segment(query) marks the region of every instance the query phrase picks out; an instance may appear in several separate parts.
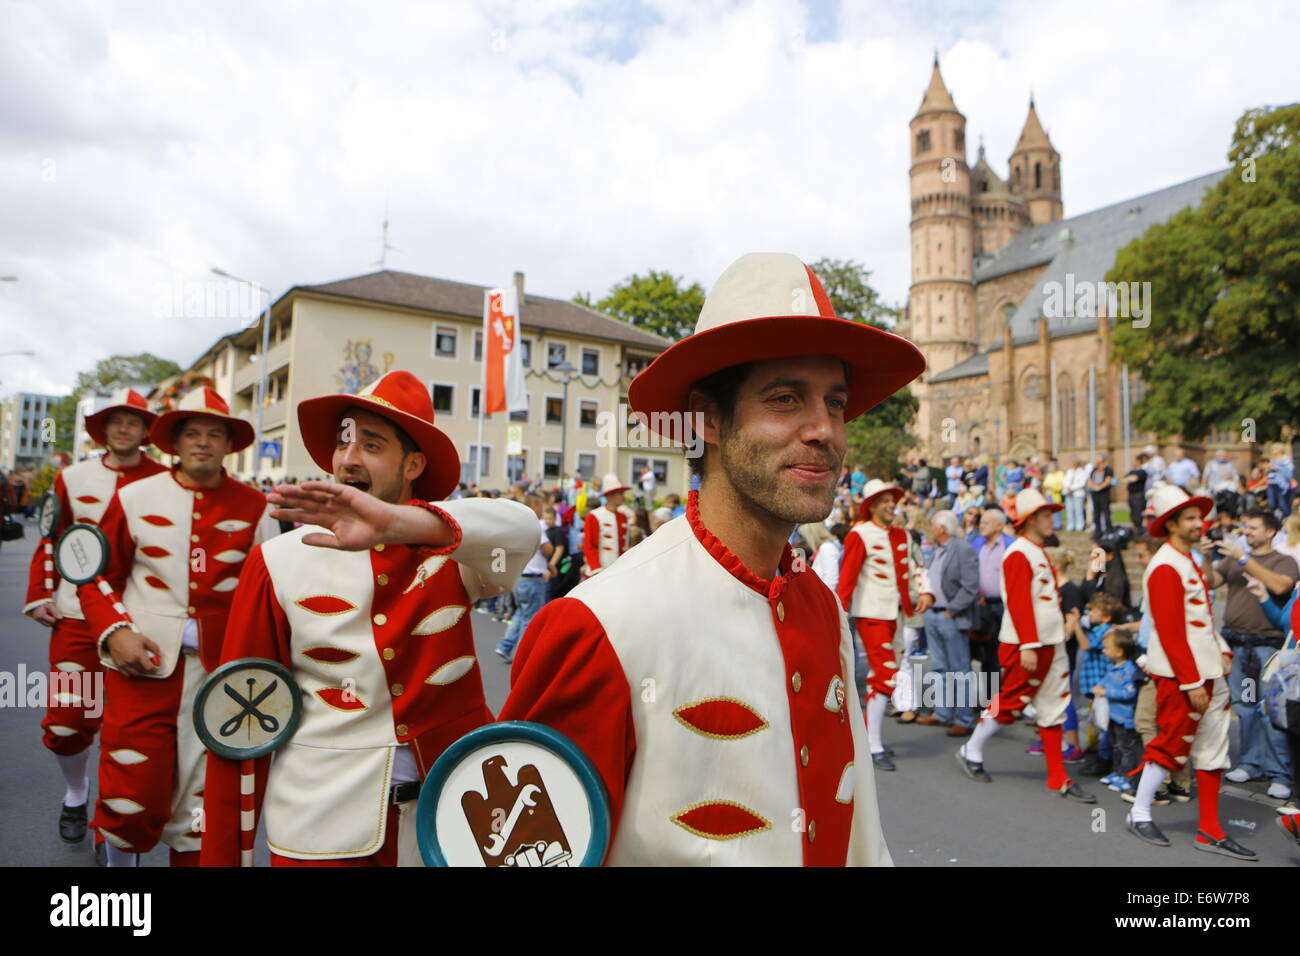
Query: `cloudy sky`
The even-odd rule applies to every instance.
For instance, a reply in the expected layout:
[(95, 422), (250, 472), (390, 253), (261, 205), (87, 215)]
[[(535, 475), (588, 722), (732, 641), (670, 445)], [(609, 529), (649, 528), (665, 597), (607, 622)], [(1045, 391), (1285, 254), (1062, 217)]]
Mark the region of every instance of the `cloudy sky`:
[(565, 297), (583, 289), (599, 294), (627, 274), (656, 267), (708, 285), (739, 253), (762, 250), (855, 259), (867, 265), (887, 301), (902, 302), (908, 285), (908, 121), (918, 107), (937, 47), (946, 80), (967, 120), (971, 164), (980, 135), (1001, 173), (1023, 123), (1030, 91), (1062, 161), (1067, 217), (1222, 168), (1234, 120), (1247, 107), (1295, 100), (1297, 5), (1256, 1), (1236, 8), (1188, 0), (960, 4), (793, 0), (540, 0), (526, 3), (185, 0), (0, 0), (0, 275), (20, 280), (0, 283), (0, 351), (33, 350), (36, 358), (0, 357), (0, 391), (66, 392), (78, 372), (111, 354), (150, 351), (188, 365), (240, 317), (185, 314), (185, 301), (217, 265), (274, 291), (374, 271), (385, 210), (391, 223), (388, 268), (484, 284), (502, 283), (523, 269), (530, 292)]

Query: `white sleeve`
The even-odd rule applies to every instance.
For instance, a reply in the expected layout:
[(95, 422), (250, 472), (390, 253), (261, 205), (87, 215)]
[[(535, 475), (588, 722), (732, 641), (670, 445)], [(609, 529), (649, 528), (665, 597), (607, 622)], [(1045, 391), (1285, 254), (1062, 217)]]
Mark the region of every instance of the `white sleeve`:
[(458, 564), (471, 601), (501, 593), (513, 587), (521, 572), (538, 548), (538, 520), (532, 509), (518, 502), (502, 499), (466, 498), (425, 505), (430, 510), (441, 514), (456, 531), (456, 541), (451, 547), (439, 550)]

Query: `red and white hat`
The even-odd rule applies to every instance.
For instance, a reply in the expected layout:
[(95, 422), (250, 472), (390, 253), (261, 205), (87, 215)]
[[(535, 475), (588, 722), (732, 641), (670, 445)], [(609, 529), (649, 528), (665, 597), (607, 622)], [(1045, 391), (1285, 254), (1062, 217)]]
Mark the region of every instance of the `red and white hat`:
[(615, 492), (632, 490), (630, 486), (624, 484), (616, 473), (609, 473), (603, 477), (599, 494), (601, 497)]
[(415, 375), (402, 369), (389, 372), (357, 394), (329, 395), (306, 400), (299, 404), (297, 413), (302, 440), (314, 462), (328, 474), (334, 474), (333, 458), (337, 443), (340, 422), (347, 409), (360, 407), (387, 419), (404, 430), (427, 457), (426, 469), (413, 481), (412, 492), (418, 499), (429, 501), (444, 500), (460, 481), (460, 457), (455, 445), (447, 435), (435, 426), (431, 394)]
[[(85, 418), (84, 423), (85, 430), (97, 444), (107, 446), (106, 428), (109, 417), (116, 411), (126, 410), (139, 415), (143, 420), (147, 431), (158, 416), (149, 409), (146, 399), (131, 388), (123, 388), (115, 391), (106, 407)], [(148, 444), (150, 439), (147, 434), (142, 444)]]
[(171, 440), (172, 430), (186, 419), (199, 416), (215, 418), (228, 424), (231, 429), (233, 442), (230, 452), (242, 451), (254, 442), (255, 434), (252, 424), (245, 419), (232, 415), (228, 405), (218, 392), (206, 385), (192, 390), (184, 396), (177, 408), (163, 413), (154, 422), (150, 430), (150, 437), (154, 445), (167, 454), (178, 454)]
[(1214, 507), (1213, 499), (1203, 496), (1191, 496), (1182, 488), (1176, 485), (1167, 484), (1155, 490), (1152, 496), (1152, 505), (1155, 515), (1148, 524), (1148, 534), (1152, 537), (1164, 537), (1167, 533), (1165, 521), (1190, 506), (1196, 506), (1200, 511), (1202, 519), (1206, 518)]
[(890, 494), (896, 503), (905, 496), (904, 490), (898, 486), (890, 484), (880, 479), (873, 478), (863, 487), (863, 500), (860, 506), (860, 518), (865, 521), (870, 518), (870, 505), (873, 500), (883, 494)]
[(1045, 509), (1052, 512), (1061, 511), (1065, 507), (1061, 504), (1047, 501), (1038, 489), (1029, 488), (1018, 492), (1014, 500), (1013, 526), (1018, 529), (1022, 527), (1025, 522), (1037, 512)]
[(911, 342), (899, 336), (836, 316), (828, 295), (811, 269), (796, 256), (782, 253), (750, 253), (739, 258), (726, 269), (710, 291), (699, 316), (694, 333), (667, 349), (633, 380), (629, 388), (629, 402), (633, 410), (652, 416), (649, 423), (671, 428), (670, 419), (654, 418), (654, 413), (684, 412), (691, 385), (729, 366), (760, 360), (822, 355), (838, 356), (847, 365), (849, 393), (844, 420), (854, 419), (918, 377), (926, 369), (923, 355)]

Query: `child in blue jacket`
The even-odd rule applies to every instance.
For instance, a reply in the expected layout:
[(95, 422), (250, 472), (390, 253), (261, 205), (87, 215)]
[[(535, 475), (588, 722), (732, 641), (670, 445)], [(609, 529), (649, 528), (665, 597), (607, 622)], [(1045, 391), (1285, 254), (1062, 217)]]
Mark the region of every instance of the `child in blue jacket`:
[(1135, 728), (1135, 711), (1140, 673), (1134, 661), (1138, 647), (1132, 635), (1111, 628), (1103, 637), (1102, 652), (1111, 665), (1102, 680), (1091, 689), (1097, 703), (1103, 702), (1108, 716), (1108, 732), (1113, 754), (1113, 772), (1100, 781), (1131, 802), (1137, 790), (1129, 775), (1139, 766), (1144, 747), (1141, 736)]

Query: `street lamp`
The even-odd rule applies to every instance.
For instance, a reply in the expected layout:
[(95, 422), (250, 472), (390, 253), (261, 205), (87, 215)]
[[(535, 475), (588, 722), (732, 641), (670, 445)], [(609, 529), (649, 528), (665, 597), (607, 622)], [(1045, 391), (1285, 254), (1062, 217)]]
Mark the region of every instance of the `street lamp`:
[(272, 296), (269, 290), (257, 283), (229, 273), (217, 267), (212, 267), (212, 273), (233, 280), (248, 284), (267, 294), (267, 303), (262, 322), (262, 338), (259, 381), (257, 395), (253, 472), (254, 482), (259, 482), (262, 456), (264, 406), (267, 387), (267, 373)]
[(568, 408), (567, 396), (569, 384), (577, 369), (566, 359), (558, 365), (553, 370), (564, 375), (563, 383), (564, 387), (562, 403), (562, 449), (560, 485), (563, 488), (563, 469), (567, 461), (567, 430)]

